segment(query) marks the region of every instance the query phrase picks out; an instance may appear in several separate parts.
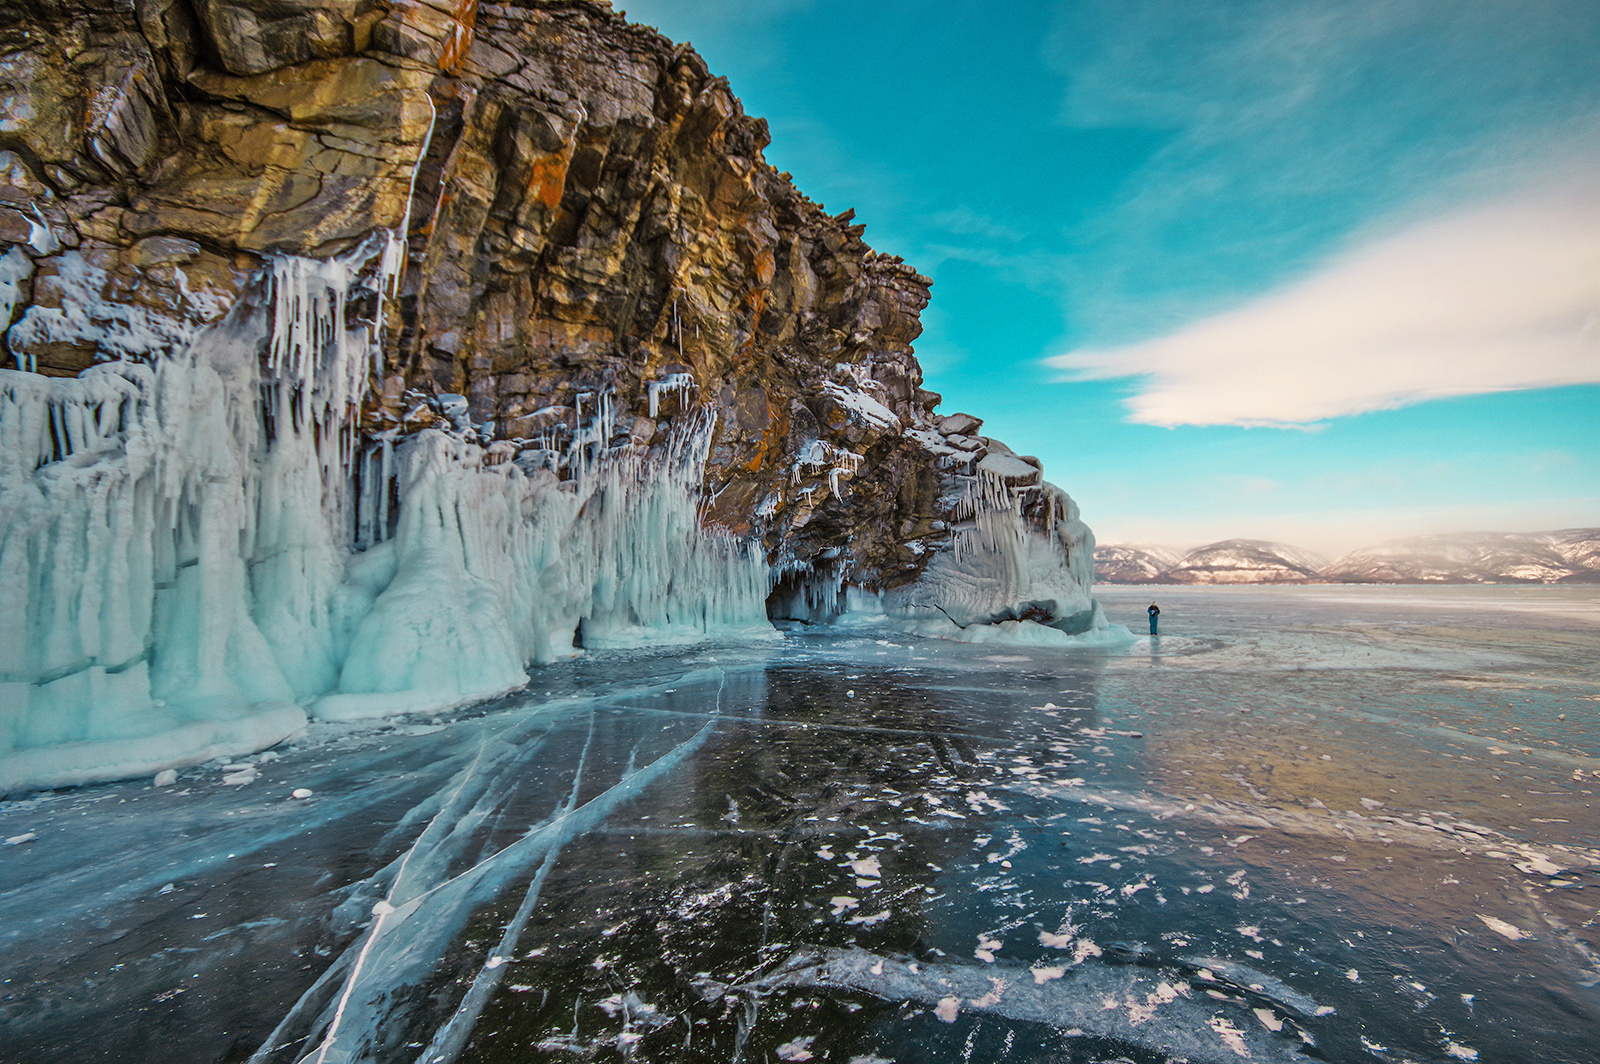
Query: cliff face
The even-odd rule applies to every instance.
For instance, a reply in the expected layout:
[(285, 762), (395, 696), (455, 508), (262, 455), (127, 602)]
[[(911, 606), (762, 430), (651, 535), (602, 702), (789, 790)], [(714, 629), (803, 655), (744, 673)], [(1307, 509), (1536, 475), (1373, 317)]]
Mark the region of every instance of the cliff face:
[[(825, 620), (852, 601), (917, 624), (1034, 622), (1073, 635), (1104, 626), (1090, 597), (1093, 543), (1071, 500), (965, 414), (939, 418), (912, 351), (930, 282), (903, 262), (870, 250), (850, 212), (830, 217), (762, 159), (768, 131), (694, 53), (590, 0), (379, 2), (364, 0), (33, 0), (0, 8), (0, 336), (13, 369), (0, 370), (0, 523), (24, 574), (0, 591), (18, 638), (0, 673), (30, 707), (0, 730), (0, 749), (95, 738), (106, 683), (130, 714), (201, 683), (215, 702), (282, 703), (422, 690), (440, 677), (460, 696), (514, 685), (527, 659), (548, 660), (578, 636), (747, 621), (767, 591), (772, 616)], [(63, 562), (78, 527), (97, 528), (85, 557)], [(88, 573), (67, 588), (55, 577), (66, 564)]]
[[(385, 305), (386, 369), (372, 384), (363, 427), (415, 431), (441, 419), (437, 395), (463, 395), (484, 438), (523, 439), (578, 429), (580, 395), (610, 391), (631, 420), (621, 430), (647, 445), (681, 409), (714, 405), (720, 424), (706, 473), (709, 519), (762, 537), (774, 561), (804, 563), (849, 543), (849, 579), (878, 589), (912, 582), (948, 533), (961, 489), (940, 474), (975, 472), (984, 459), (1013, 488), (1039, 484), (1038, 464), (968, 430), (946, 443), (911, 350), (930, 283), (899, 259), (872, 252), (848, 213), (829, 217), (761, 158), (769, 134), (695, 53), (592, 2), (420, 3), (138, 0), (132, 10), (108, 0), (32, 0), (8, 13), (1, 76), (12, 99), (2, 144), (11, 151), (0, 236), (22, 247), (8, 346), (21, 365), (66, 375), (109, 357), (145, 357), (223, 314), (274, 252), (324, 257), (346, 251), (380, 228), (404, 233), (408, 258), (398, 299)], [(1035, 524), (1048, 529), (1075, 519), (1065, 498), (1042, 490), (1023, 502)]]

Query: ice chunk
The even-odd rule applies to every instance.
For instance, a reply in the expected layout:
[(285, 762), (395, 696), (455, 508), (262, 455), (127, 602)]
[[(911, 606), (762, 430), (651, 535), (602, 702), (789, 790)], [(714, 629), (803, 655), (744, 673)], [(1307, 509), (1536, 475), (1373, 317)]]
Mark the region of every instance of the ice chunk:
[(875, 879), (881, 877), (881, 867), (879, 858), (875, 855), (870, 855), (864, 858), (850, 861), (850, 866), (858, 877)]
[(1504, 937), (1513, 941), (1531, 937), (1530, 933), (1526, 932), (1514, 925), (1498, 918), (1477, 913), (1477, 918), (1492, 931)]
[(814, 1055), (810, 1052), (809, 1047), (815, 1040), (815, 1036), (805, 1036), (793, 1040), (777, 1047), (775, 1051), (780, 1060), (802, 1062), (814, 1059)]

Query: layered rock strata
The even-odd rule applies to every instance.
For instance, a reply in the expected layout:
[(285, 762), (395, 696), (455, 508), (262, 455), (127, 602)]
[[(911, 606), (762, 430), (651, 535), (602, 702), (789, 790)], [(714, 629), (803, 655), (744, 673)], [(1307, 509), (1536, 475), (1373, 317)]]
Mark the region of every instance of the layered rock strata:
[[(898, 258), (873, 252), (849, 211), (831, 216), (762, 159), (769, 133), (695, 53), (588, 0), (377, 2), (366, 0), (32, 0), (4, 12), (0, 58), (6, 105), (0, 144), (0, 307), (10, 412), (23, 481), (87, 459), (78, 444), (127, 450), (128, 426), (78, 430), (127, 381), (150, 404), (158, 380), (117, 368), (183, 358), (216, 381), (239, 473), (191, 471), (196, 485), (282, 466), (291, 450), (319, 468), (331, 551), (361, 555), (407, 528), (408, 470), (501, 469), (528, 520), (541, 484), (612, 507), (633, 489), (573, 485), (605, 462), (663, 471), (692, 451), (703, 522), (752, 544), (770, 568), (774, 617), (825, 620), (851, 596), (903, 617), (958, 626), (1030, 622), (1070, 634), (1104, 626), (1090, 596), (1093, 543), (1071, 500), (967, 415), (938, 416), (912, 351), (931, 283)], [(607, 615), (607, 630), (647, 623), (643, 578), (621, 573), (602, 605), (567, 587), (564, 611), (501, 639), (514, 657), (548, 658), (560, 640), (548, 627)], [(236, 508), (252, 617), (285, 675), (303, 675), (261, 605), (259, 529), (280, 488), (250, 490)], [(102, 670), (104, 655), (68, 645), (6, 663), (4, 683), (39, 687), (71, 664)], [(281, 701), (337, 692), (349, 634), (329, 638), (320, 680), (293, 681)], [(367, 603), (407, 572), (391, 562), (362, 569)], [(586, 506), (562, 518), (595, 551), (606, 547)], [(49, 391), (20, 378), (82, 376), (92, 384)], [(155, 636), (132, 656), (157, 665), (164, 651)], [(187, 465), (174, 455), (149, 464), (150, 475)], [(45, 625), (34, 599), (15, 607)], [(174, 523), (190, 496), (173, 495)]]

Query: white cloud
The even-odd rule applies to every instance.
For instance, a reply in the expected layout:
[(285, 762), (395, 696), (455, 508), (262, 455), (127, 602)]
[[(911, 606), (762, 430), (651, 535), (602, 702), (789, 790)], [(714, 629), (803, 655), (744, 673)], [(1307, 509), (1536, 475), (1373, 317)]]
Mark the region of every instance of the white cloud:
[(959, 236), (978, 236), (987, 240), (1012, 243), (1022, 239), (1022, 234), (1013, 228), (978, 212), (965, 205), (960, 206), (928, 215), (928, 221), (939, 228)]
[(1591, 0), (1487, 0), (1455, 5), (1434, 0), (1225, 0), (1143, 0), (1126, 4), (1062, 4), (1059, 24), (1045, 43), (1045, 60), (1067, 80), (1061, 118), (1067, 125), (1158, 130), (1166, 136), (1110, 202), (1074, 231), (1081, 266), (1061, 289), (1079, 333), (1095, 345), (1122, 344), (1215, 312), (1287, 270), (1302, 270), (1358, 228), (1379, 217), (1422, 219), (1476, 199), (1509, 194), (1562, 167), (1577, 175), (1591, 167), (1600, 127), (1600, 77), (1592, 56), (1600, 42), (1600, 7)]
[(1199, 321), (1156, 339), (1108, 349), (1074, 351), (1047, 360), (1079, 379), (1142, 377), (1138, 393), (1128, 401), (1132, 421), (1156, 425), (1298, 425), (1442, 397), (1600, 381), (1600, 185), (1544, 191), (1482, 204), (1355, 243), (1303, 279), (1237, 309)]

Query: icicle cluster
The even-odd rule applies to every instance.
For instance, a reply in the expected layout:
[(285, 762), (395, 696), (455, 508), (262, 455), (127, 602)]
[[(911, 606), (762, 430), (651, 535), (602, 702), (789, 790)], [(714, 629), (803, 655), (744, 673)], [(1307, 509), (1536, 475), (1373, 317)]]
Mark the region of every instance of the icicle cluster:
[[(797, 454), (790, 478), (796, 484), (808, 473), (824, 472), (826, 476), (831, 494), (838, 497), (841, 492), (840, 480), (844, 476), (856, 476), (865, 460), (864, 456), (819, 439), (811, 441)], [(801, 495), (809, 501), (816, 489), (809, 486), (801, 489)]]
[(659, 380), (647, 382), (646, 386), (649, 416), (653, 418), (659, 417), (659, 404), (663, 396), (675, 394), (688, 395), (695, 390), (695, 382), (691, 373), (671, 373)]
[[(358, 717), (486, 697), (521, 685), (527, 661), (548, 662), (573, 654), (575, 640), (590, 649), (695, 641), (714, 633), (770, 633), (765, 612), (768, 578), (764, 559), (752, 543), (701, 524), (697, 500), (713, 423), (704, 412), (672, 435), (667, 451), (654, 459), (629, 449), (590, 460), (581, 456), (601, 430), (593, 424), (576, 433), (566, 461), (577, 475), (563, 482), (547, 467), (526, 471), (520, 462), (485, 463), (486, 449), (434, 429), (407, 439), (395, 452), (401, 502), (395, 535), (357, 558), (349, 585), (377, 589), (353, 634), (336, 690), (316, 703), (319, 717)], [(610, 417), (608, 403), (596, 403), (596, 421)]]
[[(1070, 498), (1051, 485), (1013, 487), (1002, 478), (981, 468), (954, 509), (951, 548), (935, 555), (919, 581), (886, 597), (886, 608), (907, 618), (940, 615), (961, 626), (1015, 617), (1031, 609), (1055, 619), (1099, 616), (1091, 596), (1093, 540)], [(1042, 525), (1024, 514), (1032, 495), (1043, 493)]]
[(392, 431), (360, 444), (354, 431), (369, 381), (383, 371), (378, 321), (401, 256), (395, 238), (380, 236), (343, 258), (317, 262), (284, 256), (269, 266), (270, 323), (244, 306), (182, 349), (147, 362), (111, 361), (70, 380), (0, 369), (0, 791), (113, 778), (262, 748), (301, 728), (310, 714), (340, 718), (441, 708), (521, 687), (527, 664), (573, 654), (575, 637), (591, 647), (696, 639), (725, 630), (765, 630), (766, 566), (752, 545), (700, 522), (699, 491), (713, 426), (708, 415), (683, 420), (654, 459), (633, 448), (609, 450), (617, 413), (609, 392), (584, 396), (579, 425), (562, 451), (549, 439), (549, 462), (508, 460), (513, 444), (478, 445), (475, 432), (427, 431), (400, 443)]
[(249, 562), (256, 552), (256, 522), (248, 488), (253, 478), (234, 417), (238, 396), (214, 369), (178, 359), (155, 366), (111, 362), (65, 380), (0, 369), (0, 662), (0, 790), (28, 783), (70, 783), (154, 770), (178, 757), (194, 760), (274, 743), (305, 723), (294, 694), (251, 612), (251, 604), (268, 607), (270, 595), (252, 594)]

